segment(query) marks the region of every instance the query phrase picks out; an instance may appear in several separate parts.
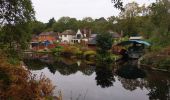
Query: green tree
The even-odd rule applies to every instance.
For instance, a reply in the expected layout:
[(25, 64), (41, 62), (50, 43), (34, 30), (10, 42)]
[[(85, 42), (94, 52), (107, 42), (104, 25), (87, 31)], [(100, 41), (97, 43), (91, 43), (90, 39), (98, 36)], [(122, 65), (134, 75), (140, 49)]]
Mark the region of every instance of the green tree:
[(33, 19), (34, 19), (34, 10), (32, 6), (32, 2), (29, 0), (1, 0), (0, 3), (0, 24), (1, 26), (7, 24), (15, 25), (16, 24), (27, 22)]
[(114, 7), (120, 9), (120, 10), (124, 10), (123, 5), (123, 4), (122, 0), (110, 0), (114, 3)]
[(34, 34), (39, 34), (45, 30), (45, 24), (41, 22), (37, 21), (33, 21), (31, 24), (32, 32)]
[(113, 43), (113, 39), (111, 34), (109, 33), (101, 33), (99, 34), (98, 34), (96, 39), (97, 43), (97, 47), (98, 47), (103, 51), (107, 51), (111, 49)]
[(47, 24), (46, 25), (46, 30), (52, 29), (52, 27), (56, 22), (54, 18), (55, 17), (51, 18)]
[(56, 32), (62, 32), (68, 29), (73, 29), (71, 30), (77, 31), (78, 27), (78, 22), (76, 18), (64, 17), (62, 17), (57, 21), (58, 22), (53, 25), (53, 30)]
[(32, 6), (32, 2), (29, 0), (1, 0), (0, 3), (0, 24), (1, 28), (0, 33), (0, 42), (8, 46), (6, 47), (15, 48), (20, 49), (17, 47), (24, 48), (25, 48), (28, 41), (30, 37), (30, 23), (33, 19), (34, 21), (34, 10)]

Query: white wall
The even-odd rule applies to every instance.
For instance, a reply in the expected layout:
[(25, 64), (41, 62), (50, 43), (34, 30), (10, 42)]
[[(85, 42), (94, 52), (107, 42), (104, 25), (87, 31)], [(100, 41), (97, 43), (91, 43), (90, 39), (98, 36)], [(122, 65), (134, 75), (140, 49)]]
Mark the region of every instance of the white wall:
[(67, 41), (67, 42), (71, 43), (72, 38), (73, 40), (73, 35), (66, 35), (66, 38), (65, 35), (62, 35), (61, 40), (61, 42)]

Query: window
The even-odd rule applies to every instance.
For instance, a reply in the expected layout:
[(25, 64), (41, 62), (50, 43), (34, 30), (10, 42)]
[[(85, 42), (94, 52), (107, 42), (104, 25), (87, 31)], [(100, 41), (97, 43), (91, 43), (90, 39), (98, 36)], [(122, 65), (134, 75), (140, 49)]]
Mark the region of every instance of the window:
[(81, 34), (77, 34), (77, 39), (80, 39), (81, 38)]

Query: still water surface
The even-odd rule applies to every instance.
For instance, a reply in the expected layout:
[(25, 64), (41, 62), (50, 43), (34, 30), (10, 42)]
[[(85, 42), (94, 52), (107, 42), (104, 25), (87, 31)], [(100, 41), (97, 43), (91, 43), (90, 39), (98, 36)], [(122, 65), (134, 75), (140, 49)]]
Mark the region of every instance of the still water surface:
[[(38, 58), (34, 59), (27, 59), (26, 58), (25, 63), (34, 75), (36, 73), (38, 78), (42, 73), (47, 77), (51, 79), (53, 84), (57, 86), (54, 92), (57, 96), (59, 90), (60, 91), (61, 91), (63, 96), (63, 100), (170, 100), (170, 75), (169, 73), (153, 71), (148, 71), (140, 69), (139, 69), (134, 65), (133, 61), (130, 61), (122, 65), (108, 64), (93, 64), (86, 61), (62, 58), (59, 60), (53, 59), (55, 58), (41, 59)], [(50, 61), (48, 60), (51, 59)]]

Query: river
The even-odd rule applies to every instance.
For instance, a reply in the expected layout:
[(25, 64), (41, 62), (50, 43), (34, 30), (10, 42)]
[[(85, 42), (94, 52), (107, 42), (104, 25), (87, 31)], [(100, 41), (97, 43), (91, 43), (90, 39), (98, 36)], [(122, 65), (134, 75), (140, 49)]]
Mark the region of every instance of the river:
[(91, 62), (82, 60), (66, 58), (62, 58), (45, 55), (41, 56), (33, 55), (31, 57), (27, 57), (24, 61), (28, 68), (32, 73), (37, 75), (37, 79), (42, 74), (49, 78), (56, 87), (53, 94), (57, 95), (60, 90), (62, 92), (63, 100), (170, 100), (170, 73), (147, 70), (140, 69), (136, 66), (135, 61), (129, 61), (123, 64), (116, 64), (118, 63), (110, 64), (95, 63)]

